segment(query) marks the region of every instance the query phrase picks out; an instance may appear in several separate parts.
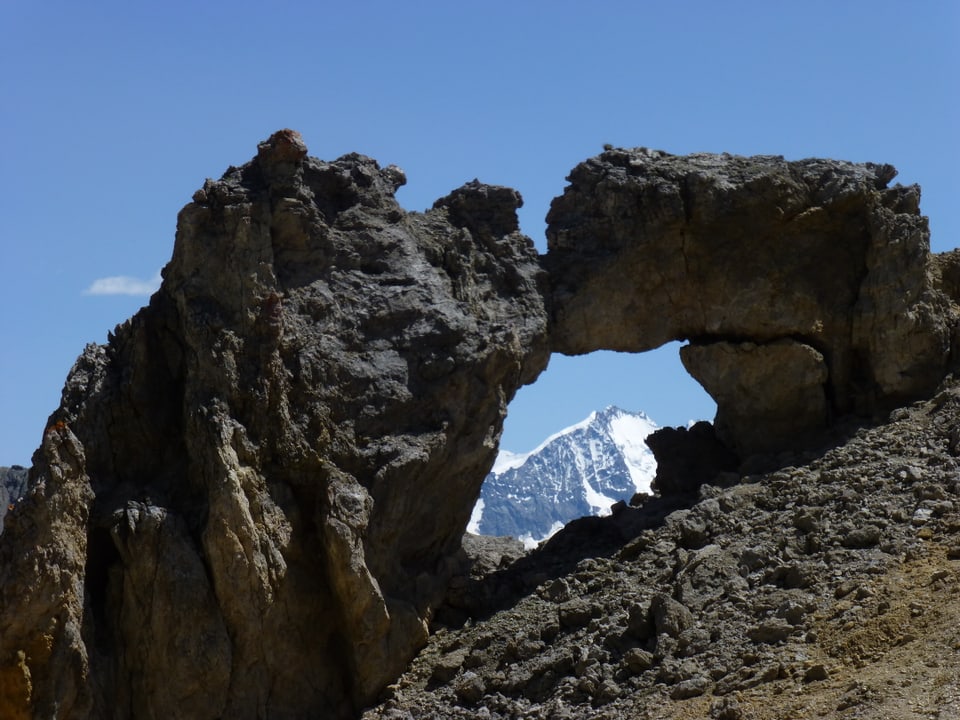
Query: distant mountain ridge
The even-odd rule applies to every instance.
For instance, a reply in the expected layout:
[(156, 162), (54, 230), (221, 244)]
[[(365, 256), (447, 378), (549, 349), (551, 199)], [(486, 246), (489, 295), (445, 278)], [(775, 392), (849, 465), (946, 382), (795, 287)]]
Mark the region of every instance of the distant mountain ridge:
[(3, 530), (4, 519), (10, 505), (20, 499), (26, 491), (28, 469), (18, 465), (7, 467), (0, 467), (0, 534)]
[(637, 492), (648, 492), (656, 470), (655, 458), (643, 440), (660, 427), (643, 412), (629, 412), (612, 405), (551, 436), (531, 452), (522, 454), (502, 450), (484, 483), (468, 529), (475, 534), (494, 535), (511, 535), (531, 544), (545, 538), (571, 520), (581, 516), (606, 514), (617, 500), (628, 500)]

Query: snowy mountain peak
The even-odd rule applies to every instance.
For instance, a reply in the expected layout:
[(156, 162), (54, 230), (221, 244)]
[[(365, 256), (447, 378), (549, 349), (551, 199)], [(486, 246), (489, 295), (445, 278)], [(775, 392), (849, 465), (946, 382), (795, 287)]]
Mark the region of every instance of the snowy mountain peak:
[(648, 492), (656, 469), (655, 459), (643, 440), (659, 427), (643, 412), (629, 412), (615, 406), (610, 406), (599, 412), (593, 412), (585, 419), (552, 435), (532, 451), (525, 453), (501, 452), (483, 487), (468, 530), (480, 534), (509, 535), (530, 540), (542, 538), (572, 519), (589, 514), (600, 515), (609, 513), (611, 505), (621, 499), (628, 500), (635, 492)]
[(610, 405), (598, 413), (597, 412), (591, 413), (591, 417), (606, 418), (625, 415), (645, 420), (655, 425), (654, 421), (645, 413), (641, 411), (634, 412), (628, 411), (614, 405)]

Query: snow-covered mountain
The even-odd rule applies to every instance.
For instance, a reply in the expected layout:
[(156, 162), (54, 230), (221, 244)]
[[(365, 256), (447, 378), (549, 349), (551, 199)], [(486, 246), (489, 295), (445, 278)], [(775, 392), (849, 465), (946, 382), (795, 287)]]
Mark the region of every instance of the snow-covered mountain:
[(601, 515), (609, 513), (611, 505), (622, 499), (628, 501), (635, 492), (648, 492), (656, 470), (655, 459), (643, 440), (659, 426), (643, 413), (633, 413), (611, 406), (551, 436), (533, 451), (522, 455), (502, 450), (484, 484), (468, 528), (470, 532), (488, 535), (511, 535), (531, 544), (547, 537), (572, 519), (588, 515)]

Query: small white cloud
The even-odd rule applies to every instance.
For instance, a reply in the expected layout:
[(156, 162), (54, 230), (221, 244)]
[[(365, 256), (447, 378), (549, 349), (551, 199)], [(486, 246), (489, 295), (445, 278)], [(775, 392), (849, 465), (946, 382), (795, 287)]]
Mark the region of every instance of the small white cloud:
[(148, 296), (155, 292), (161, 284), (161, 276), (159, 270), (152, 278), (145, 280), (128, 276), (114, 276), (97, 279), (82, 293), (86, 295), (115, 295)]

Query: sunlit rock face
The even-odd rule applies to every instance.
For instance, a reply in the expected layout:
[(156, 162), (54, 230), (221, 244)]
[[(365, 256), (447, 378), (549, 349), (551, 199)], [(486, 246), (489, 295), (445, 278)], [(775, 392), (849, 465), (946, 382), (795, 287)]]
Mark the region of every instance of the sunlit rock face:
[(868, 416), (931, 392), (945, 373), (955, 318), (954, 306), (932, 285), (927, 220), (918, 214), (919, 187), (887, 186), (896, 173), (892, 166), (823, 160), (786, 161), (781, 157), (696, 154), (684, 157), (640, 148), (612, 149), (575, 167), (563, 195), (554, 200), (548, 218), (548, 265), (553, 289), (552, 349), (571, 355), (602, 349), (641, 352), (678, 339), (691, 341), (682, 354), (684, 365), (718, 402), (716, 425), (721, 438), (742, 455), (800, 445), (814, 437), (837, 416), (852, 412)]
[(175, 248), (161, 288), (145, 309), (115, 332), (107, 346), (89, 346), (75, 365), (34, 462), (31, 490), (8, 520), (0, 551), (0, 705), (15, 716), (126, 717), (347, 717), (372, 700), (424, 643), (431, 609), (445, 591), (447, 574), (483, 479), (494, 460), (508, 401), (519, 386), (534, 379), (548, 361), (544, 274), (532, 242), (517, 231), (518, 193), (472, 182), (423, 213), (405, 213), (393, 198), (404, 173), (355, 154), (328, 163), (309, 157), (297, 133), (282, 131), (260, 145), (256, 159), (204, 185), (180, 214)]

